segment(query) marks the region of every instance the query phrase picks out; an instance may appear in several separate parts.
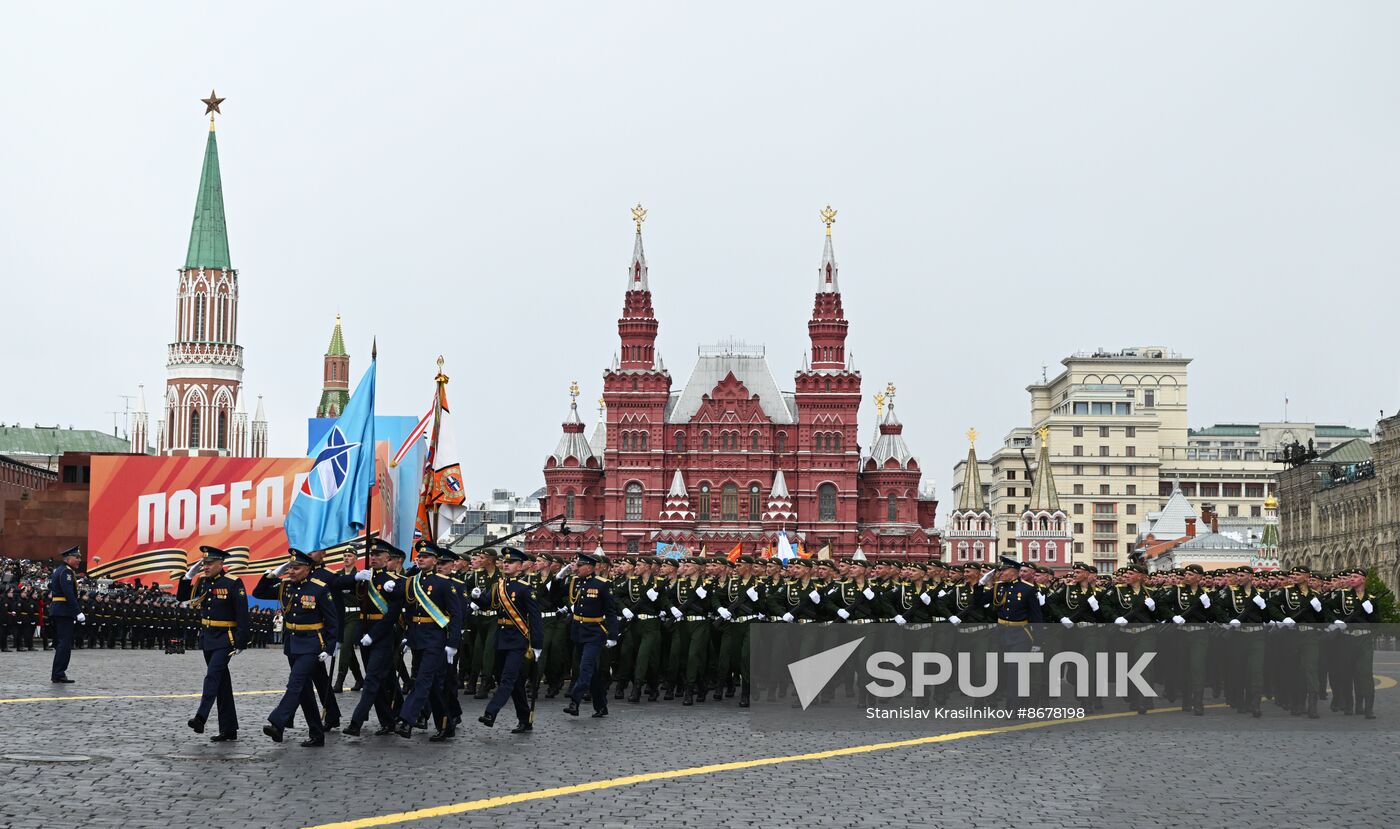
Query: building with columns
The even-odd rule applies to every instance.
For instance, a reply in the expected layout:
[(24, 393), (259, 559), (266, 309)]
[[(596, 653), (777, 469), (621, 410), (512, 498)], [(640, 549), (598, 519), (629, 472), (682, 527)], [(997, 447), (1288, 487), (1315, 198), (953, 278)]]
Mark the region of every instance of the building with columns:
[(538, 551), (603, 548), (608, 554), (651, 554), (659, 542), (720, 554), (741, 543), (748, 552), (761, 552), (782, 532), (814, 553), (828, 545), (833, 554), (925, 559), (938, 556), (942, 541), (934, 523), (936, 500), (920, 491), (921, 468), (905, 441), (892, 385), (879, 397), (878, 434), (868, 450), (859, 445), (860, 374), (851, 364), (846, 345), (848, 331), (831, 235), (835, 214), (829, 207), (820, 214), (827, 228), (808, 326), (809, 350), (790, 390), (780, 390), (762, 347), (733, 342), (700, 347), (688, 381), (677, 391), (657, 348), (658, 328), (641, 230), (645, 210), (633, 209), (636, 230), (618, 327), (620, 351), (604, 374), (600, 421), (590, 441), (578, 412), (576, 383), (557, 447), (545, 460), (542, 514), (564, 514), (570, 533), (561, 534), (556, 523), (527, 535), (527, 548)]
[(267, 423), (261, 396), (251, 422), (245, 409), (243, 379), (243, 348), (238, 344), (239, 306), (239, 273), (231, 265), (214, 119), (222, 100), (211, 95), (205, 102), (210, 119), (187, 255), (177, 277), (175, 339), (167, 346), (167, 380), (152, 434), (143, 385), (140, 389), (130, 429), (132, 453), (145, 453), (152, 443), (157, 454), (173, 456), (267, 456)]

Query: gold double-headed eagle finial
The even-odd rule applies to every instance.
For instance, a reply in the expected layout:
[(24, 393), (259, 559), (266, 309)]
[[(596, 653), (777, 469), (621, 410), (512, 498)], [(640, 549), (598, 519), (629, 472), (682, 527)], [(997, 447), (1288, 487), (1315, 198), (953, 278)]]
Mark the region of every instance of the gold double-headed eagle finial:
[(826, 227), (826, 235), (831, 236), (831, 227), (834, 223), (838, 212), (832, 208), (829, 203), (823, 209), (819, 211), (820, 218)]
[(637, 233), (641, 233), (641, 224), (646, 220), (647, 210), (639, 202), (630, 210), (636, 226)]
[(579, 385), (576, 380), (570, 382), (569, 393), (572, 401), (576, 401), (580, 393)]
[(888, 382), (884, 393), (892, 406), (896, 391), (895, 383), (892, 382)]
[(975, 446), (975, 442), (979, 434), (975, 427), (970, 427), (965, 434), (971, 445)]
[(1038, 432), (1042, 445), (1048, 445), (1048, 442), (1050, 434), (1050, 429), (1047, 424), (1039, 428)]
[(885, 398), (885, 394), (881, 393), (877, 393), (873, 395), (873, 399), (877, 408), (877, 420), (882, 419), (883, 418)]

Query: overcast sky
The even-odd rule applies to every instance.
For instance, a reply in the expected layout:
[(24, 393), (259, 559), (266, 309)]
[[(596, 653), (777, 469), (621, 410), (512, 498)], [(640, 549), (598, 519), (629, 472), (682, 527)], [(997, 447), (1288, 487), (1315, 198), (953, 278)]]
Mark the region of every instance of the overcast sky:
[(580, 381), (588, 421), (614, 351), (632, 236), (628, 207), (641, 200), (661, 351), (679, 390), (700, 345), (732, 336), (763, 345), (783, 389), (801, 363), (822, 241), (818, 209), (829, 201), (839, 212), (834, 238), (853, 352), (864, 382), (861, 436), (872, 430), (872, 393), (894, 380), (907, 440), (944, 497), (971, 424), (988, 450), (1029, 417), (1026, 386), (1073, 351), (1157, 343), (1190, 356), (1190, 424), (1280, 419), (1286, 393), (1293, 418), (1367, 426), (1399, 404), (1394, 343), (1400, 143), (1400, 5), (1385, 2), (801, 3), (391, 4), (139, 4), (4, 4), (0, 17), (0, 258), (5, 326), (0, 421), (111, 429), (122, 398), (144, 382), (149, 406), (159, 402), (207, 126), (199, 100), (214, 86), (226, 99), (218, 129), (231, 258), (241, 278), (240, 332), (249, 395), (265, 395), (275, 454), (302, 455), (335, 313), (341, 312), (357, 378), (378, 334), (380, 413), (417, 415), (428, 403), (436, 355), (445, 354), (472, 497), (499, 486), (530, 492), (558, 438), (570, 380)]

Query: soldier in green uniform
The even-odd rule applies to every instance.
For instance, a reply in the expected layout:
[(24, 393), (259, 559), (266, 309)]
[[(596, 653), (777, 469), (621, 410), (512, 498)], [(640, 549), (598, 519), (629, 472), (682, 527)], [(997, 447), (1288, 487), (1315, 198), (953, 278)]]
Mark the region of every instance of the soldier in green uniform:
[[(1144, 585), (1147, 574), (1146, 566), (1134, 564), (1122, 569), (1117, 583), (1098, 600), (1102, 616), (1118, 627), (1116, 642), (1128, 655), (1129, 664), (1136, 664), (1139, 658), (1152, 647), (1154, 632), (1150, 626), (1155, 620), (1156, 602)], [(1134, 684), (1129, 682), (1126, 689), (1127, 705), (1141, 714), (1146, 714), (1150, 706), (1148, 700)]]
[[(631, 690), (626, 698), (629, 703), (639, 703), (644, 685), (650, 702), (657, 701), (659, 694), (658, 681), (660, 661), (661, 629), (660, 586), (656, 580), (657, 559), (640, 557), (633, 565), (632, 572), (613, 593), (620, 606), (625, 625), (625, 631), (620, 646), (623, 651), (622, 663), (630, 669)], [(626, 687), (627, 679), (619, 681), (620, 689)]]
[(678, 577), (668, 585), (661, 597), (661, 606), (674, 618), (673, 637), (670, 658), (669, 673), (674, 689), (684, 689), (683, 705), (693, 705), (698, 695), (703, 700), (705, 689), (702, 685), (709, 648), (711, 610), (714, 600), (701, 573), (702, 559), (690, 558), (680, 562)]
[[(1234, 669), (1228, 676), (1234, 677), (1229, 700), (1238, 713), (1248, 713), (1257, 718), (1262, 716), (1261, 703), (1265, 649), (1264, 639), (1268, 617), (1266, 598), (1255, 588), (1252, 568), (1243, 566), (1236, 569), (1223, 601), (1216, 604), (1217, 620), (1228, 628), (1232, 646), (1226, 649)], [(1232, 681), (1227, 678), (1227, 687)]]
[(1336, 647), (1341, 657), (1336, 670), (1342, 677), (1341, 683), (1334, 686), (1336, 694), (1343, 697), (1341, 708), (1345, 716), (1360, 712), (1368, 720), (1375, 718), (1374, 709), (1375, 686), (1373, 676), (1374, 640), (1368, 625), (1377, 622), (1379, 618), (1375, 597), (1365, 591), (1366, 571), (1359, 569), (1350, 569), (1339, 573), (1338, 589), (1333, 592), (1327, 613), (1338, 640)]
[(749, 669), (750, 655), (750, 624), (764, 617), (767, 588), (753, 572), (755, 560), (752, 556), (742, 555), (737, 559), (735, 571), (726, 581), (717, 602), (716, 612), (722, 619), (719, 673), (721, 677), (739, 676), (740, 682), (740, 707), (748, 708), (750, 704), (751, 678)]
[(1176, 637), (1175, 660), (1167, 665), (1168, 672), (1180, 677), (1181, 709), (1199, 716), (1204, 714), (1204, 694), (1210, 625), (1216, 617), (1208, 590), (1203, 588), (1204, 570), (1198, 563), (1185, 566), (1180, 575), (1181, 583), (1161, 589), (1156, 597), (1158, 618), (1171, 622), (1173, 626), (1162, 635)]
[(1321, 633), (1318, 625), (1325, 620), (1322, 597), (1311, 590), (1311, 570), (1304, 566), (1296, 566), (1289, 572), (1291, 583), (1278, 589), (1271, 598), (1270, 617), (1282, 627), (1273, 635), (1283, 640), (1278, 692), (1293, 715), (1305, 715), (1312, 719), (1318, 718), (1317, 674), (1318, 654)]

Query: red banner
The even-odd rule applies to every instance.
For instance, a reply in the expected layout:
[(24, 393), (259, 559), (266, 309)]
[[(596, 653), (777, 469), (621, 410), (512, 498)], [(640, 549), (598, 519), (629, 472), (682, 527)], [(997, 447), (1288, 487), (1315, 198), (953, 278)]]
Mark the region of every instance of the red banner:
[[(287, 544), (283, 524), (291, 502), (313, 461), (308, 458), (211, 458), (204, 457), (100, 456), (92, 457), (87, 554), (88, 573), (95, 578), (166, 580), (200, 558), (199, 547), (206, 544), (230, 551), (229, 567), (233, 575), (254, 575), (287, 559)], [(331, 566), (339, 562), (341, 547), (327, 553), (326, 565)], [(375, 504), (375, 519), (383, 515), (382, 505)]]

